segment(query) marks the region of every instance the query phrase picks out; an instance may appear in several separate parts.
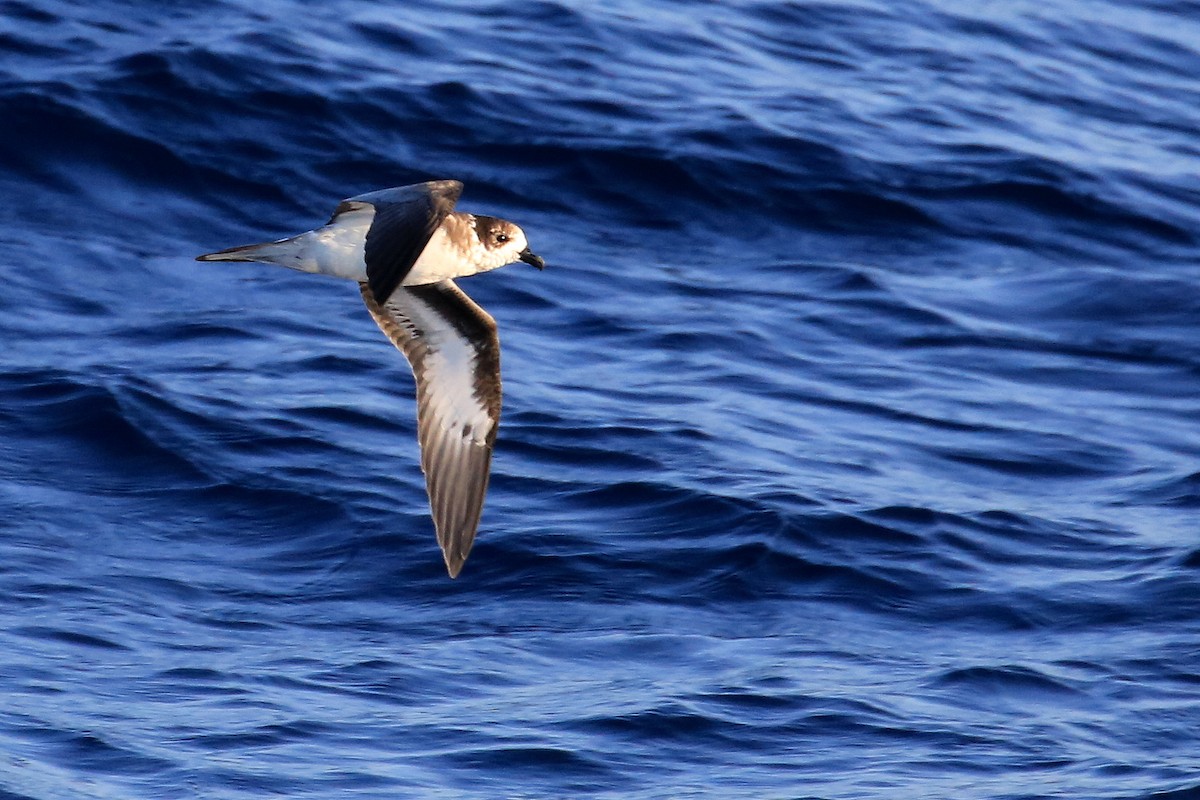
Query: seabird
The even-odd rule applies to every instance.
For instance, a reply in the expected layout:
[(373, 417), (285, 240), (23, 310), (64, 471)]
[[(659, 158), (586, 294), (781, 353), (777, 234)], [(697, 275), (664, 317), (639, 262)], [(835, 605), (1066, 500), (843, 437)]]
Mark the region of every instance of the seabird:
[(382, 331), (407, 358), (415, 377), (421, 463), (437, 536), (450, 577), (457, 577), (472, 546), (482, 511), (501, 406), (499, 343), (494, 319), (457, 287), (452, 279), (489, 271), (520, 260), (542, 270), (545, 261), (530, 250), (523, 230), (509, 221), (453, 210), (464, 186), (459, 181), (443, 180), (370, 192), (343, 200), (323, 227), (273, 242), (235, 247), (199, 256), (198, 261), (260, 261), (356, 281), (368, 310)]

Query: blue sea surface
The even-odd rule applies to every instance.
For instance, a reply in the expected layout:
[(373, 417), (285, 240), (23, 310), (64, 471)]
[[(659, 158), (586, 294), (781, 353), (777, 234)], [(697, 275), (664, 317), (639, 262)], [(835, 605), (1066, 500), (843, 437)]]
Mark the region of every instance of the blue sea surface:
[[(0, 799), (137, 798), (1090, 798), (1182, 800), (1200, 795), (1200, 3), (1161, 0), (958, 3), (951, 0), (530, 2), (0, 0)], [(459, 282), (499, 322), (506, 402), (479, 539), (461, 577), (449, 580), (435, 541), (418, 460), (411, 372), (366, 313), (354, 285), (259, 264), (196, 264), (200, 252), (297, 233), (322, 223), (343, 196), (437, 177), (463, 180), (462, 208), (518, 221), (549, 266), (542, 274), (520, 265)]]

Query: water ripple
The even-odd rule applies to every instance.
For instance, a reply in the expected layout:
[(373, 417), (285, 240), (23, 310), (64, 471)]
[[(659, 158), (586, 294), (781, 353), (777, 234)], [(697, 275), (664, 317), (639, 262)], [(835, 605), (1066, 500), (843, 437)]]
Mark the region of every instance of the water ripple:
[[(1197, 485), (1196, 166), (1200, 61), (1193, 9), (1176, 2), (976, 6), (925, 0), (899, 2), (530, 4), (221, 2), (204, 7), (0, 0), (0, 153), (7, 204), (0, 214), (4, 362), (0, 368), (0, 590), (12, 621), (0, 635), (1, 797), (513, 796), (795, 796), (988, 796), (1185, 797), (1196, 790)], [(416, 447), (411, 373), (364, 313), (354, 287), (257, 265), (196, 265), (195, 253), (319, 225), (341, 196), (433, 177), (464, 179), (463, 208), (519, 219), (550, 268), (467, 278), (462, 286), (496, 317), (504, 346), (505, 407), (480, 537), (462, 577), (448, 581), (434, 539)]]

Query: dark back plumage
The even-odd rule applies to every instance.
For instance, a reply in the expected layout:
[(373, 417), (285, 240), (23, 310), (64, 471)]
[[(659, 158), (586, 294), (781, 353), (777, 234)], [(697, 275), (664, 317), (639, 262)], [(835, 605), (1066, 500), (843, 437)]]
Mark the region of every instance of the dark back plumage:
[(461, 181), (441, 180), (377, 191), (355, 196), (340, 203), (330, 220), (334, 221), (340, 214), (369, 205), (375, 208), (375, 215), (366, 236), (364, 253), (368, 283), (377, 303), (384, 303), (402, 282), (420, 256), (434, 233), (454, 207), (463, 189)]

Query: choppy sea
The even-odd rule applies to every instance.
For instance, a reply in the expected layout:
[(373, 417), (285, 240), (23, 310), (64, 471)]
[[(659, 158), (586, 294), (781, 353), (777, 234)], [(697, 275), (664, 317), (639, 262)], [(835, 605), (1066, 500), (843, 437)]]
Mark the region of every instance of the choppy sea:
[[(183, 798), (1090, 798), (1184, 800), (1200, 793), (1200, 3), (1165, 0), (570, 2), (0, 0), (0, 799), (17, 800)], [(549, 265), (543, 274), (519, 265), (460, 282), (499, 321), (506, 405), (479, 540), (459, 580), (448, 580), (433, 535), (418, 463), (410, 370), (368, 317), (353, 285), (262, 265), (196, 264), (199, 252), (296, 233), (322, 223), (341, 197), (437, 177), (466, 183), (460, 208), (516, 220)]]

